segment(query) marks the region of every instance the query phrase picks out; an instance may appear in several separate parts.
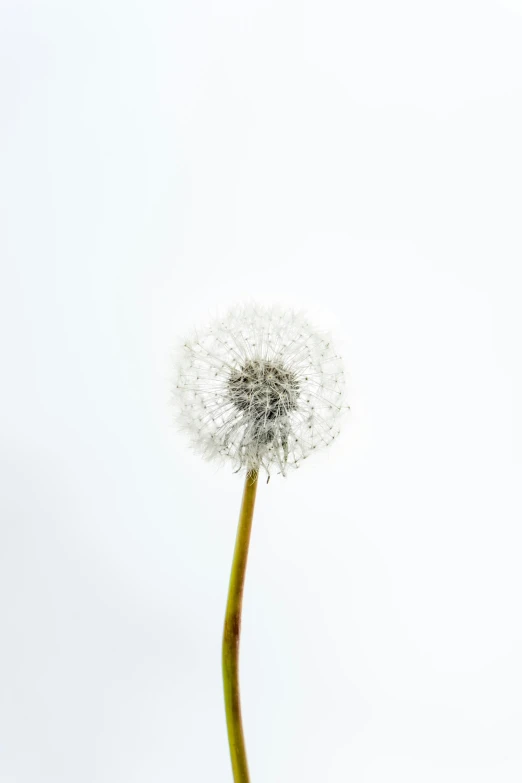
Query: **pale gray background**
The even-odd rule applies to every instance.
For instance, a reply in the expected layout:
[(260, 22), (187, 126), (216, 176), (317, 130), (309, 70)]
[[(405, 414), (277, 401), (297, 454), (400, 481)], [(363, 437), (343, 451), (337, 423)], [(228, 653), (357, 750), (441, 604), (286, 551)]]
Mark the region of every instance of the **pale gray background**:
[(94, 2), (3, 0), (0, 5), (2, 208), (1, 368), (0, 777), (2, 783), (231, 782), (219, 673), (221, 628), (242, 480), (194, 457), (172, 424), (169, 397), (172, 345), (192, 326), (235, 301), (250, 299), (301, 306), (334, 334), (349, 371), (352, 410), (338, 444), (291, 476), (260, 487), (246, 591), (242, 667), (245, 721), (253, 782), (262, 783), (383, 783), (518, 783), (522, 778), (522, 496), (521, 226), (522, 204), (522, 2), (223, 0), (98, 0)]

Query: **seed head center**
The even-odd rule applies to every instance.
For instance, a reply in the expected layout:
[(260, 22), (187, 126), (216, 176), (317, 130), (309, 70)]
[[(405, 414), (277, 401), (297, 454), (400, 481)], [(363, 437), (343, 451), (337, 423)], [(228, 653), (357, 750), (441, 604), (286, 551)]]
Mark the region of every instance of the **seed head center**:
[(280, 417), (286, 416), (289, 412), (296, 409), (299, 395), (299, 382), (295, 374), (289, 370), (281, 363), (264, 360), (249, 360), (240, 368), (232, 372), (228, 381), (228, 389), (231, 400), (237, 409), (251, 415), (253, 419), (261, 424), (265, 421), (273, 422)]

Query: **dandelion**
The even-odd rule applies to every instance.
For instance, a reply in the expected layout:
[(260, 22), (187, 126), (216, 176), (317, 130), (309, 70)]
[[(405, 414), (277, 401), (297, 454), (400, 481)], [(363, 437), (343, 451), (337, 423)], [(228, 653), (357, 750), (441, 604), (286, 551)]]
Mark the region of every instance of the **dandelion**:
[(231, 460), (238, 470), (256, 471), (263, 467), (268, 475), (274, 468), (285, 476), (288, 468), (296, 467), (316, 449), (330, 444), (338, 434), (343, 391), (343, 369), (329, 338), (317, 332), (303, 316), (287, 311), (250, 306), (238, 308), (185, 343), (177, 384), (181, 423), (189, 432), (193, 445), (210, 458), (222, 456)]
[(344, 378), (342, 364), (329, 337), (315, 330), (303, 315), (290, 311), (251, 305), (236, 308), (184, 343), (175, 390), (180, 424), (188, 433), (193, 446), (208, 459), (218, 458), (230, 461), (237, 472), (245, 471), (245, 482), (230, 580), (223, 638), (223, 672), (226, 716), (234, 783), (248, 783), (249, 779), (240, 708), (238, 666), (242, 597), (252, 521), (259, 474), (264, 469), (268, 481), (273, 471), (286, 476), (289, 469), (296, 468), (316, 450), (329, 445), (338, 435), (341, 414), (343, 410)]

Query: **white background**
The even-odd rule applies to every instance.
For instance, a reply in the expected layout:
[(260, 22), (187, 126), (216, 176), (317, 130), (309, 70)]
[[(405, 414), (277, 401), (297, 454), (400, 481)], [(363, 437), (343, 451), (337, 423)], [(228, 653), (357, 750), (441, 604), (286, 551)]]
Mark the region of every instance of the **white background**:
[(252, 779), (258, 783), (382, 783), (518, 783), (522, 778), (522, 419), (521, 302), (522, 128), (522, 2), (433, 1), (249, 0), (56, 1), (2, 0), (0, 21), (2, 274), (1, 300), (0, 777), (2, 783), (231, 782), (219, 667), (221, 631), (242, 479), (194, 457), (171, 421), (172, 347), (186, 332), (236, 301), (257, 300), (301, 307), (334, 335), (350, 376), (350, 413), (339, 442), (295, 473), (260, 486), (246, 589), (242, 655), (244, 716)]

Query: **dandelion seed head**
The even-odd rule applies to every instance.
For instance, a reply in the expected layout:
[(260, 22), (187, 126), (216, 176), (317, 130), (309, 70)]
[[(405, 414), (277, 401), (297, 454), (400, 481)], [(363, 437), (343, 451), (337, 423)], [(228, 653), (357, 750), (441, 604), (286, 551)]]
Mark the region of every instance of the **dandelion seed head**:
[(263, 467), (268, 474), (275, 469), (285, 476), (288, 467), (296, 467), (314, 451), (330, 444), (338, 435), (341, 415), (344, 409), (344, 374), (341, 360), (334, 350), (329, 337), (315, 330), (303, 315), (287, 310), (249, 305), (235, 308), (184, 343), (178, 369), (175, 392), (179, 423), (188, 432), (193, 446), (208, 458), (222, 457), (231, 460), (237, 469), (256, 470)]

